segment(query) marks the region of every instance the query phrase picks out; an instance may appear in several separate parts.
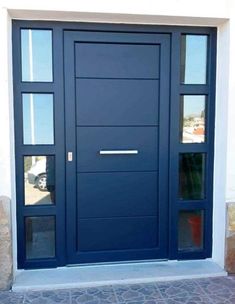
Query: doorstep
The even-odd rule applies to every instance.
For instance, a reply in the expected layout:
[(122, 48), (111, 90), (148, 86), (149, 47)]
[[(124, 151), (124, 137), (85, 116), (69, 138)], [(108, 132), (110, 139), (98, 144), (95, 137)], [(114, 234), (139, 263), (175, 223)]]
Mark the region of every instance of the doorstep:
[(64, 267), (52, 269), (28, 270), (19, 270), (16, 275), (12, 290), (16, 292), (21, 292), (29, 290), (39, 290), (58, 289), (73, 288), (92, 287), (119, 284), (130, 284), (177, 280), (199, 278), (224, 276), (228, 275), (220, 266), (208, 258), (207, 260), (181, 261), (151, 262), (138, 262), (114, 264), (91, 265), (68, 267)]

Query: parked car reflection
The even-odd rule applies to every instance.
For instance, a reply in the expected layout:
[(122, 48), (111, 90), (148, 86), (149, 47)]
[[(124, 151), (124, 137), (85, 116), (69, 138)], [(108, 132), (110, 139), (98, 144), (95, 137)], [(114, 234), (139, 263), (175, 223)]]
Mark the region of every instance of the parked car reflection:
[(46, 204), (53, 204), (54, 202), (55, 183), (54, 168), (54, 156), (28, 156), (24, 158), (25, 174), (25, 205)]

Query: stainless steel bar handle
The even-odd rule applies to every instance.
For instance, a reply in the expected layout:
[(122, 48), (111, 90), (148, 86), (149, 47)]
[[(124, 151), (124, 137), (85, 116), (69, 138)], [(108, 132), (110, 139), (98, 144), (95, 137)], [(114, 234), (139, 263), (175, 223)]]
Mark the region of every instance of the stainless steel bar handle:
[(134, 155), (138, 154), (138, 150), (100, 150), (99, 154), (102, 155)]

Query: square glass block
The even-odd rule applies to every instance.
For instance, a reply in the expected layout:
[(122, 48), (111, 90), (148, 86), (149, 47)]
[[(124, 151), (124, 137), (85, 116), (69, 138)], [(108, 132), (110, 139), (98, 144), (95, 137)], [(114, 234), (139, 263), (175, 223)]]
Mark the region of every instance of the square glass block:
[(181, 98), (181, 131), (180, 129), (181, 137), (181, 143), (205, 143), (206, 109), (206, 95), (182, 95)]
[(55, 256), (55, 216), (37, 216), (32, 217), (25, 217), (25, 228), (26, 250), (26, 259), (54, 258)]
[(22, 77), (22, 81), (35, 82), (53, 82), (52, 56), (52, 30), (22, 29), (21, 32), (21, 57)]
[(54, 144), (54, 117), (53, 94), (42, 94), (24, 93), (22, 95), (23, 117), (23, 143), (29, 145), (36, 145)]
[(204, 218), (204, 212), (201, 210), (183, 210), (179, 212), (178, 225), (178, 250), (190, 251), (190, 252), (199, 250), (203, 249), (203, 236), (204, 232), (203, 230), (204, 224), (203, 226)]
[(179, 156), (179, 198), (182, 200), (200, 200), (205, 198), (205, 160), (206, 158), (205, 153), (181, 153)]
[(48, 205), (55, 204), (55, 160), (54, 156), (50, 155), (51, 156), (24, 156), (24, 185), (25, 205), (29, 206), (29, 205), (33, 206), (40, 205)]
[(181, 38), (181, 72), (180, 70), (181, 83), (188, 84), (206, 84), (207, 80), (207, 49), (208, 39), (207, 35), (182, 35)]

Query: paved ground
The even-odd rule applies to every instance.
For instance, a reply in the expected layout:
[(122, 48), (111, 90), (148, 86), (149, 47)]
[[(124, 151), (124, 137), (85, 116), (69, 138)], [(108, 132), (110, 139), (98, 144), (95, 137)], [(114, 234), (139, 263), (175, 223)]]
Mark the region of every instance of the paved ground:
[(23, 294), (10, 292), (0, 292), (0, 304), (56, 304), (60, 303), (67, 304), (111, 304), (119, 303), (126, 304), (180, 304), (184, 303), (191, 304), (196, 304), (200, 303), (207, 304), (226, 304), (235, 303), (235, 277), (223, 277), (219, 278), (201, 279), (154, 283), (130, 285), (117, 285), (105, 287), (47, 291), (41, 291), (27, 292)]

